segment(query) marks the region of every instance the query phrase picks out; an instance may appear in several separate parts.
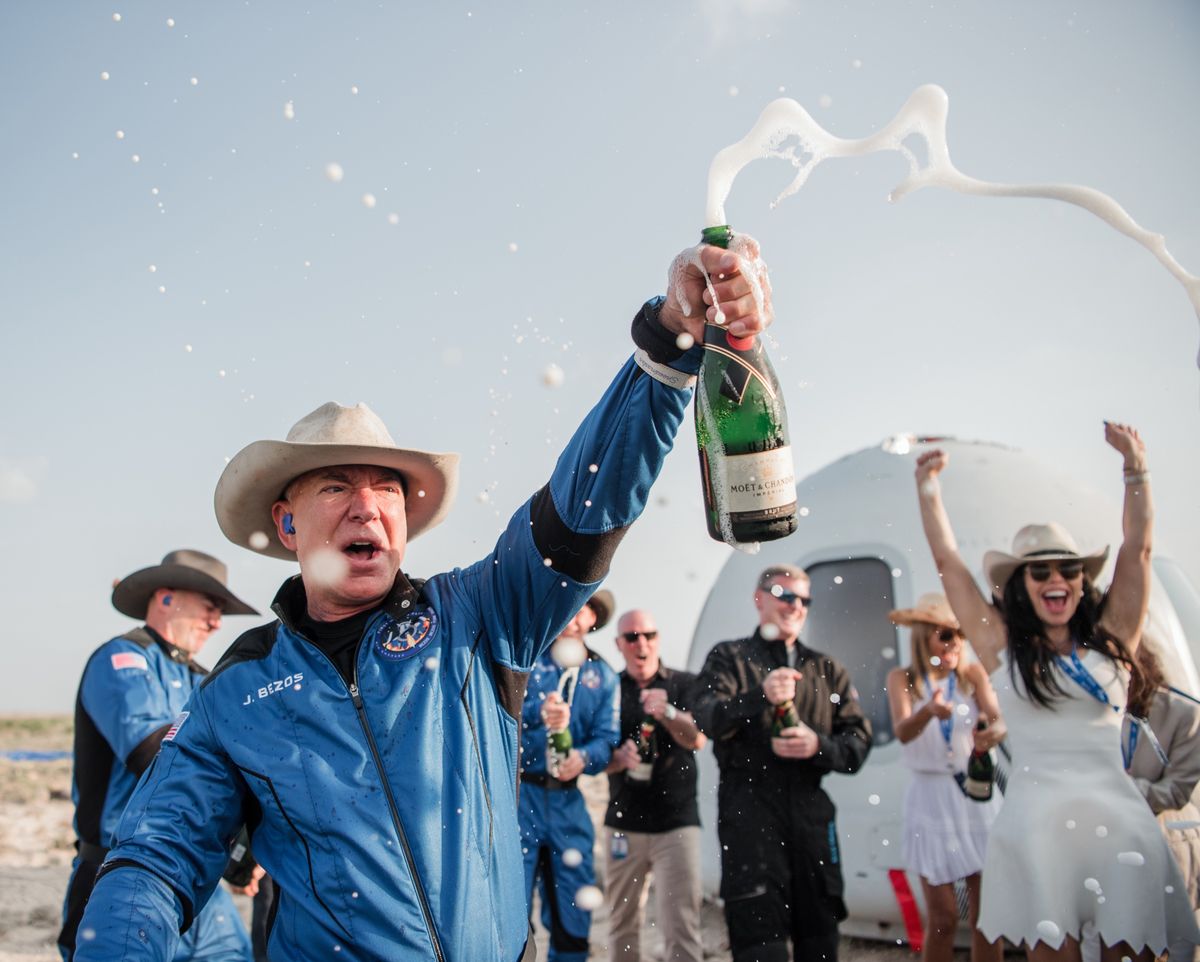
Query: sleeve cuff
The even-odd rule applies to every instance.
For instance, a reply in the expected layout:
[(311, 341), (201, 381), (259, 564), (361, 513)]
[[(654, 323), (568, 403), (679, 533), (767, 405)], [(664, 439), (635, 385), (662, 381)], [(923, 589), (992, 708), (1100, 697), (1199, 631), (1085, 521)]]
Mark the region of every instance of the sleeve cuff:
[[(660, 295), (648, 300), (635, 316), (631, 329), (632, 339), (647, 362), (660, 368), (668, 368), (677, 374), (692, 376), (698, 372), (703, 352), (702, 345), (696, 344), (685, 351), (677, 343), (677, 336), (664, 328), (661, 323), (659, 313), (665, 298)], [(648, 373), (655, 377), (655, 371), (639, 360), (639, 364)]]

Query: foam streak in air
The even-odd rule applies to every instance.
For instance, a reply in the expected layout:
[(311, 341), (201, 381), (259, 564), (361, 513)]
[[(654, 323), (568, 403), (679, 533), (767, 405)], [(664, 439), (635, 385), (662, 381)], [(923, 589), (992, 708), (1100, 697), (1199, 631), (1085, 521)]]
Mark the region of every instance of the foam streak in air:
[[(919, 189), (931, 186), (977, 196), (1043, 198), (1069, 203), (1085, 209), (1146, 248), (1182, 284), (1200, 320), (1200, 278), (1184, 269), (1168, 251), (1164, 236), (1142, 228), (1112, 197), (1088, 186), (1045, 184), (1021, 185), (994, 183), (973, 178), (959, 171), (950, 160), (946, 130), (949, 102), (946, 92), (938, 85), (924, 85), (915, 90), (892, 120), (879, 132), (858, 140), (838, 138), (825, 130), (794, 99), (780, 98), (769, 103), (745, 138), (717, 152), (709, 171), (706, 225), (713, 226), (726, 224), (724, 205), (738, 172), (755, 159), (774, 157), (790, 161), (797, 173), (771, 206), (798, 192), (814, 169), (826, 158), (859, 156), (886, 151), (898, 152), (909, 161), (909, 175), (888, 196), (892, 203)], [(912, 135), (923, 137), (929, 157), (924, 167), (904, 142)]]

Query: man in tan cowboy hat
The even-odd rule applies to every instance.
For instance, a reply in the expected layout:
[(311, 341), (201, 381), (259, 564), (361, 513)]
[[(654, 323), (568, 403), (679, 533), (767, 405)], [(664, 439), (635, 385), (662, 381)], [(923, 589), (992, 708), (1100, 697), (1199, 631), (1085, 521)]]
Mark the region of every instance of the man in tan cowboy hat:
[[(66, 961), (75, 950), (80, 920), (109, 841), (137, 781), (156, 756), (161, 743), (206, 670), (193, 660), (226, 614), (259, 614), (229, 590), (225, 564), (200, 551), (181, 549), (168, 553), (160, 564), (138, 570), (113, 585), (112, 604), (120, 612), (145, 624), (109, 641), (94, 652), (84, 669), (75, 707), (73, 795), (78, 849), (64, 906), (64, 925), (57, 942)], [(190, 930), (177, 959), (250, 959), (249, 940), (228, 893), (219, 888)]]
[[(241, 823), (248, 824), (255, 856), (279, 887), (268, 947), (272, 959), (392, 960), (396, 959), (515, 960), (531, 947), (517, 816), (518, 730), (527, 677), (541, 654), (596, 590), (625, 531), (640, 513), (689, 404), (706, 315), (715, 320), (701, 271), (689, 265), (667, 299), (648, 302), (633, 320), (635, 351), (568, 444), (546, 484), (518, 509), (490, 553), (477, 562), (420, 580), (400, 569), (409, 543), (444, 519), (456, 488), (457, 456), (399, 448), (369, 408), (325, 404), (296, 424), (285, 441), (255, 441), (232, 459), (218, 483), (214, 505), (222, 529), (232, 541), (264, 554), (299, 561), (300, 573), (283, 584), (272, 607), (279, 620), (241, 637), (200, 689), (134, 798), (138, 815), (122, 821), (85, 918), (96, 934), (78, 961), (169, 958), (174, 936), (217, 884), (228, 839)], [(717, 247), (699, 253), (733, 336), (753, 336), (766, 328), (770, 308), (757, 306), (739, 257)]]
[[(603, 589), (592, 596), (533, 667), (524, 701), (521, 734), (519, 819), (527, 896), (531, 905), (535, 885), (540, 895), (542, 923), (550, 936), (549, 959), (565, 962), (582, 962), (587, 958), (592, 906), (575, 895), (585, 887), (594, 886), (593, 850), (594, 830), (583, 794), (577, 787), (578, 775), (603, 773), (619, 740), (618, 677), (611, 667), (584, 643), (589, 634), (609, 624), (616, 606), (612, 593)], [(568, 731), (572, 745), (565, 757), (556, 757), (548, 745), (552, 732)]]

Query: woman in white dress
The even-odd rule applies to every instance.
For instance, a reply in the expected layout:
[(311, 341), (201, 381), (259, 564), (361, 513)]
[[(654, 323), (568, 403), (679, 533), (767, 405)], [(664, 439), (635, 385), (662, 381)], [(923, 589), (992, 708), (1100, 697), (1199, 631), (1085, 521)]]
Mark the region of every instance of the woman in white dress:
[[(999, 962), (1003, 946), (987, 942), (975, 928), (979, 910), (980, 880), (989, 829), (1000, 806), (999, 792), (982, 802), (968, 796), (961, 785), (972, 750), (989, 751), (1003, 739), (1005, 731), (994, 692), (982, 665), (964, 658), (964, 635), (943, 594), (923, 594), (914, 607), (890, 612), (892, 622), (912, 628), (910, 665), (891, 670), (886, 683), (894, 731), (902, 746), (902, 759), (912, 774), (905, 796), (903, 852), (907, 868), (920, 877), (926, 910), (922, 962), (949, 962), (953, 957), (959, 915), (954, 882), (964, 879), (968, 895), (972, 962)], [(987, 728), (975, 730), (982, 719)]]
[(1107, 594), (1101, 595), (1092, 584), (1105, 564), (1108, 548), (1082, 557), (1069, 533), (1056, 523), (1028, 525), (1015, 535), (1012, 553), (986, 552), (983, 567), (994, 601), (980, 591), (960, 555), (941, 497), (939, 477), (949, 458), (937, 449), (919, 455), (916, 473), (922, 523), (949, 601), (989, 674), (1007, 725), (1013, 766), (1004, 801), (989, 838), (982, 883), (979, 928), (990, 942), (1003, 937), (1024, 948), (1031, 962), (1080, 959), (1080, 940), (1096, 935), (1104, 962), (1149, 962), (1177, 938), (1198, 936), (1182, 877), (1146, 804), (1123, 769), (1120, 745), (1121, 720), (1127, 684), (1146, 616), (1150, 584), (1152, 506), (1144, 445), (1135, 429), (1105, 422), (1105, 439), (1124, 459), (1123, 538)]

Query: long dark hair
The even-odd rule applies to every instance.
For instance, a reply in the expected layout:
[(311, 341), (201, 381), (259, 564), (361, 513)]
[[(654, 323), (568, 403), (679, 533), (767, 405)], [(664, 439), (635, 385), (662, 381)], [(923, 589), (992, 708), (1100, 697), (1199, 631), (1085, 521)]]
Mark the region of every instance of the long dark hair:
[(1163, 666), (1156, 652), (1144, 635), (1134, 658), (1139, 670), (1137, 676), (1131, 678), (1127, 700), (1127, 707), (1130, 714), (1142, 718), (1148, 717), (1151, 705), (1158, 690), (1167, 686)]
[[(1056, 702), (1068, 696), (1052, 668), (1057, 654), (1045, 638), (1043, 626), (1033, 607), (1024, 579), (1024, 566), (1020, 566), (1005, 584), (1000, 610), (1007, 628), (1010, 674), (1015, 684), (1018, 671), (1027, 696), (1037, 705), (1053, 709)], [(1099, 623), (1107, 599), (1084, 574), (1082, 595), (1068, 626), (1071, 636), (1081, 646), (1098, 652), (1113, 661), (1124, 665), (1134, 680), (1139, 676), (1138, 668), (1122, 640), (1100, 627)]]

